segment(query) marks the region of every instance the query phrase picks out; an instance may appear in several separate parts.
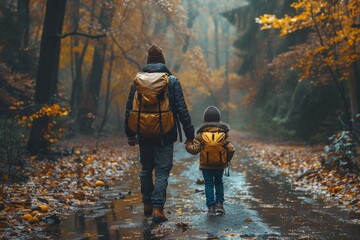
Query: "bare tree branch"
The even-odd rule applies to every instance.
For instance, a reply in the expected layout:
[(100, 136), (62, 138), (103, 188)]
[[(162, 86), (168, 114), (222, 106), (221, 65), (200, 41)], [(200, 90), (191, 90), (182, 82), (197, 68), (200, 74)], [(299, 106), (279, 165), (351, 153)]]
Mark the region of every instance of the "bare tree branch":
[(57, 37), (61, 39), (66, 37), (75, 35), (82, 36), (90, 38), (94, 38), (95, 39), (104, 37), (106, 36), (105, 32), (104, 34), (99, 34), (95, 35), (89, 34), (82, 32), (72, 31), (74, 32), (69, 32), (62, 35), (59, 35), (58, 33)]
[(114, 37), (111, 33), (110, 36), (111, 38), (115, 44), (119, 49), (122, 53), (126, 60), (129, 60), (127, 61), (131, 62), (137, 66), (139, 70), (141, 70), (141, 66), (140, 65), (137, 61), (132, 58), (128, 56), (126, 52)]

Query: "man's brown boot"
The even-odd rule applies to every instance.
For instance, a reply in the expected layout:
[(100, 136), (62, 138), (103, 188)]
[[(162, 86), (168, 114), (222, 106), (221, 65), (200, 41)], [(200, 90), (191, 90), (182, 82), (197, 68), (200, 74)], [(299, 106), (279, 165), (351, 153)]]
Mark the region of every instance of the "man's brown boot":
[(144, 204), (144, 215), (148, 217), (151, 216), (152, 216), (153, 208), (152, 204)]
[(164, 213), (163, 209), (158, 208), (154, 208), (153, 211), (152, 215), (153, 217), (153, 222), (156, 223), (160, 223), (164, 222), (168, 220), (164, 214)]

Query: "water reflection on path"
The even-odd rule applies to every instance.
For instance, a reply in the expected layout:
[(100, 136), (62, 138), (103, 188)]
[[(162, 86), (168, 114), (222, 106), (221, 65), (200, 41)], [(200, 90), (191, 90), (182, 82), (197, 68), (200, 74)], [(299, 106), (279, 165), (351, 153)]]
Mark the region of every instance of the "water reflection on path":
[(301, 191), (295, 191), (287, 181), (285, 176), (279, 173), (266, 171), (257, 165), (255, 160), (250, 161), (243, 161), (243, 164), (237, 167), (237, 171), (246, 171), (246, 183), (249, 189), (252, 194), (250, 198), (243, 199), (249, 208), (257, 210), (262, 218), (264, 222), (268, 223), (272, 228), (281, 230), (283, 237), (296, 238), (303, 236), (311, 236), (320, 239), (360, 239), (360, 226), (350, 223), (355, 219), (359, 219), (359, 215), (342, 211), (335, 207), (329, 208), (327, 204), (320, 200), (316, 200), (312, 197)]
[[(225, 208), (227, 214), (221, 217), (207, 218), (206, 214), (205, 197), (203, 191), (204, 186), (196, 183), (197, 179), (201, 179), (201, 173), (198, 169), (197, 159), (184, 152), (182, 144), (177, 144), (174, 156), (174, 168), (170, 178), (166, 211), (169, 221), (160, 225), (153, 225), (150, 218), (143, 217), (138, 176), (140, 167), (136, 160), (133, 168), (120, 179), (117, 187), (106, 190), (104, 194), (108, 200), (95, 209), (87, 209), (83, 211), (69, 216), (57, 227), (51, 230), (55, 239), (251, 239), (297, 239), (303, 236), (313, 236), (319, 239), (360, 239), (359, 226), (348, 224), (349, 219), (356, 217), (335, 209), (324, 209), (321, 203), (314, 200), (302, 192), (292, 190), (284, 176), (264, 171), (245, 156), (238, 156), (233, 162), (233, 166), (230, 177), (224, 177), (226, 203)], [(119, 193), (123, 194), (126, 198), (120, 199)]]

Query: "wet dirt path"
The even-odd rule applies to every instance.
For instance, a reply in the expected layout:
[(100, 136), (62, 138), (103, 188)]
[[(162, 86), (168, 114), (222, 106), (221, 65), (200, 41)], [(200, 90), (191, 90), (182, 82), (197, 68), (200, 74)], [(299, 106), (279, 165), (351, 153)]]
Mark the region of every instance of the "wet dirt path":
[(225, 194), (226, 201), (225, 205), (226, 215), (208, 218), (206, 214), (205, 197), (203, 190), (205, 185), (198, 184), (197, 180), (202, 178), (201, 173), (198, 169), (197, 158), (186, 153), (182, 144), (176, 144), (174, 156), (174, 167), (170, 177), (165, 211), (169, 221), (160, 225), (153, 225), (150, 218), (143, 217), (138, 175), (139, 163), (134, 159), (134, 168), (119, 179), (118, 186), (104, 191), (107, 200), (98, 209), (86, 209), (81, 212), (68, 216), (59, 226), (52, 230), (52, 236), (56, 239), (296, 239), (306, 236), (311, 236), (315, 239), (360, 239), (360, 230), (359, 225), (350, 224), (351, 219), (358, 217), (340, 211), (336, 209), (323, 208), (321, 202), (314, 200), (302, 192), (292, 190), (291, 185), (287, 183), (284, 176), (266, 171), (257, 166), (254, 161), (243, 155), (239, 155), (234, 159), (230, 177), (224, 176)]

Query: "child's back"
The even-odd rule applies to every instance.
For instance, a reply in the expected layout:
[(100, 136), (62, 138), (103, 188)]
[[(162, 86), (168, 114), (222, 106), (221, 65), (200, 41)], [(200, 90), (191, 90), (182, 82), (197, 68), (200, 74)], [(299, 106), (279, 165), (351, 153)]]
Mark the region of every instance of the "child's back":
[(197, 131), (197, 134), (194, 140), (193, 144), (187, 144), (186, 149), (189, 153), (196, 154), (201, 152), (200, 159), (200, 169), (222, 169), (226, 168), (234, 153), (235, 149), (230, 140), (228, 134), (230, 128), (227, 124), (220, 122), (204, 122)]
[[(193, 142), (187, 142), (186, 149), (189, 153), (194, 154), (201, 152), (200, 157), (200, 168), (202, 171), (205, 182), (206, 205), (209, 207), (208, 215), (212, 216), (226, 213), (223, 207), (224, 197), (224, 191), (222, 178), (224, 170), (228, 165), (234, 155), (235, 149), (230, 140), (228, 134), (230, 127), (226, 124), (220, 121), (221, 115), (219, 110), (215, 106), (210, 106), (205, 110), (203, 118), (204, 122), (197, 131), (197, 134)], [(215, 188), (216, 194), (214, 194), (214, 186)]]

